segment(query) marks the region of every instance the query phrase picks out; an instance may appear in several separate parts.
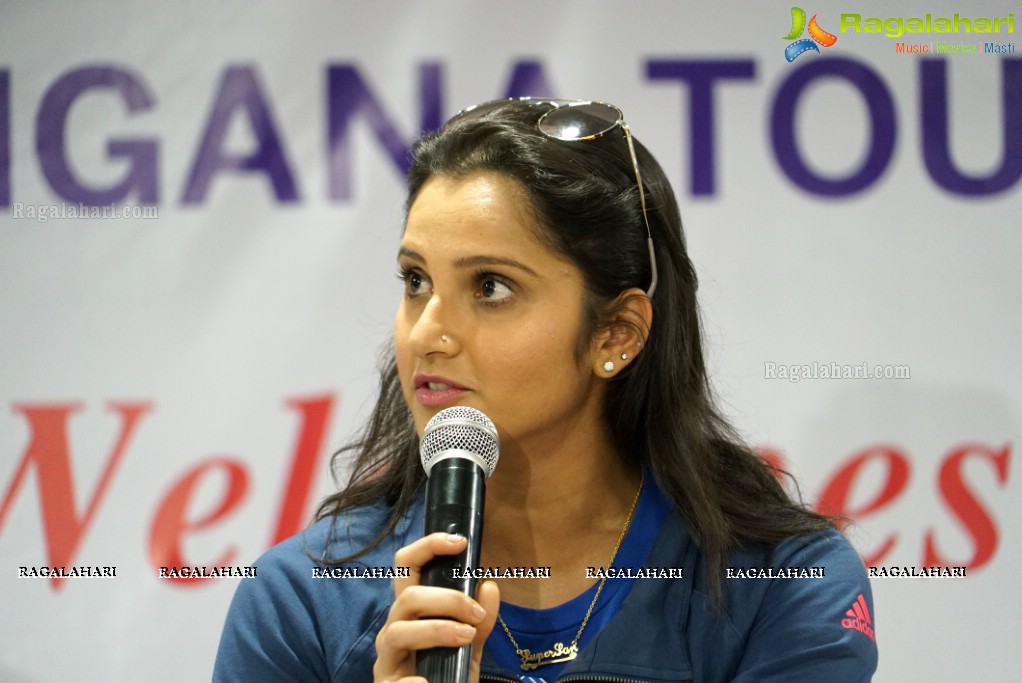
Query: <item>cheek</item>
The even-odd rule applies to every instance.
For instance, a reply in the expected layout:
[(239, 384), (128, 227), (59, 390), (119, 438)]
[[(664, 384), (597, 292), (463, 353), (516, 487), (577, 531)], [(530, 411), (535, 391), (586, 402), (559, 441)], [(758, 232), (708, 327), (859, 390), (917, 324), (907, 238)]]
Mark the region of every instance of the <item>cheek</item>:
[(400, 380), (404, 391), (407, 397), (408, 388), (405, 384), (407, 375), (413, 361), (413, 355), (410, 349), (407, 318), (404, 314), (403, 310), (399, 308), (395, 318), (393, 329), (393, 343), (396, 361)]
[(534, 329), (518, 329), (515, 334), (503, 335), (499, 343), (491, 348), (490, 362), (503, 368), (503, 373), (508, 380), (530, 393), (532, 401), (545, 402), (565, 393), (573, 393), (584, 380), (584, 369), (579, 368), (575, 360), (575, 347), (576, 339), (572, 336), (564, 334), (564, 330), (556, 330), (554, 325), (541, 325)]
[(393, 342), (396, 352), (407, 346), (407, 332), (402, 309), (399, 307), (395, 315), (393, 326)]

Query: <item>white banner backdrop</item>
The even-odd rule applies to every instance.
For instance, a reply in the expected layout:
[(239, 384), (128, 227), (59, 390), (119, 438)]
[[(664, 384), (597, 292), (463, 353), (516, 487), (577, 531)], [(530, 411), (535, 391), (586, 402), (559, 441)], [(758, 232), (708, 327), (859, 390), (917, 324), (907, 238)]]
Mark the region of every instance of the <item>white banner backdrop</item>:
[[(792, 3), (605, 2), (386, 2), (382, 3), (9, 3), (0, 8), (0, 664), (3, 682), (208, 680), (226, 607), (238, 579), (176, 580), (160, 577), (160, 566), (248, 565), (271, 544), (301, 528), (323, 496), (334, 490), (328, 457), (356, 428), (374, 397), (376, 356), (387, 339), (400, 288), (392, 273), (402, 219), (404, 155), (412, 139), (467, 104), (508, 95), (558, 95), (616, 102), (675, 183), (700, 284), (715, 384), (727, 411), (751, 442), (795, 472), (807, 500), (856, 519), (848, 533), (869, 566), (967, 566), (966, 578), (874, 578), (880, 680), (1020, 680), (1018, 584), (1022, 498), (1013, 465), (1022, 411), (1022, 364), (1018, 363), (1022, 238), (1022, 62), (1016, 52), (1015, 3), (860, 2), (800, 8), (837, 41), (808, 28), (794, 36)], [(38, 575), (58, 566), (90, 568), (101, 576), (54, 579)]]

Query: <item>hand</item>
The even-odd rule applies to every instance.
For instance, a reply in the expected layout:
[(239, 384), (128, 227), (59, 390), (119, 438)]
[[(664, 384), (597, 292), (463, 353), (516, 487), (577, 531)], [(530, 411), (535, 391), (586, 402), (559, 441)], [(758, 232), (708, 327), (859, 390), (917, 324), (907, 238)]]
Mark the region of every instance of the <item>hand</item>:
[(395, 598), (386, 622), (376, 637), (377, 660), (374, 666), (374, 680), (378, 683), (426, 683), (426, 679), (415, 675), (415, 654), (417, 650), (439, 647), (459, 647), (469, 643), (473, 645), (471, 681), (478, 682), (480, 661), (484, 644), (495, 624), (500, 603), (499, 590), (494, 582), (488, 581), (478, 585), (477, 600), (451, 589), (419, 585), (423, 566), (438, 555), (456, 555), (465, 549), (467, 541), (464, 537), (434, 532), (397, 551), (394, 564), (399, 567), (409, 567), (409, 577), (394, 579)]

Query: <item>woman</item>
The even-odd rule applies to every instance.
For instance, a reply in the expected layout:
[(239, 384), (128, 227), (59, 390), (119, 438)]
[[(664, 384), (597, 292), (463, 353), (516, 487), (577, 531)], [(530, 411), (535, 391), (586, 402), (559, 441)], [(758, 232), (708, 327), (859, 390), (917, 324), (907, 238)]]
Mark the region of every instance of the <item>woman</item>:
[[(378, 404), (355, 453), (351, 482), (323, 503), (316, 524), (258, 560), (259, 577), (241, 582), (217, 653), (216, 680), (414, 681), (416, 650), (473, 644), (473, 679), (503, 681), (866, 681), (877, 665), (870, 590), (860, 558), (828, 521), (791, 501), (771, 471), (743, 445), (712, 405), (701, 345), (694, 269), (687, 256), (675, 197), (658, 163), (632, 138), (619, 110), (601, 103), (528, 99), (488, 103), (465, 111), (415, 145), (405, 226), (398, 261), (405, 292), (396, 316), (393, 355), (387, 360)], [(431, 558), (463, 551), (465, 539), (438, 534), (422, 537), (424, 474), (419, 462), (417, 441), (430, 417), (452, 404), (476, 408), (493, 420), (501, 437), (501, 462), (488, 482), (481, 568), (549, 568), (549, 578), (501, 578), (481, 583), (475, 599), (447, 589), (420, 586), (418, 572)], [(317, 568), (332, 566), (409, 567), (409, 576), (392, 579), (316, 579)], [(622, 568), (668, 578), (617, 578)]]

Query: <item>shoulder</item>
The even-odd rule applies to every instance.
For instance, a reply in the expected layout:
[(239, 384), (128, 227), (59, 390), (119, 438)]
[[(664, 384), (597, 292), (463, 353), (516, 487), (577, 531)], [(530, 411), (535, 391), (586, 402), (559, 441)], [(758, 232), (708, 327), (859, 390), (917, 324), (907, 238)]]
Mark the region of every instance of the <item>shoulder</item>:
[(845, 576), (852, 574), (865, 576), (865, 568), (860, 557), (845, 536), (835, 529), (826, 529), (820, 531), (790, 537), (774, 545), (764, 544), (745, 544), (732, 555), (732, 566), (739, 566), (746, 563), (752, 566), (762, 565), (777, 568), (816, 568), (822, 571), (827, 570), (820, 576)]
[[(227, 615), (217, 655), (214, 681), (316, 681), (345, 680), (340, 671), (362, 672), (372, 665), (372, 642), (389, 606), (393, 582), (386, 577), (396, 551), (421, 532), (421, 501), (417, 501), (400, 519), (395, 530), (375, 549), (337, 570), (336, 560), (364, 549), (385, 526), (393, 509), (383, 503), (356, 509), (317, 521), (302, 532), (269, 549), (255, 562), (256, 576), (240, 581)], [(370, 569), (384, 570), (378, 578), (359, 578), (358, 573)]]
[[(356, 508), (318, 520), (301, 532), (268, 549), (256, 562), (257, 577), (240, 583), (238, 592), (278, 590), (297, 593), (321, 590), (321, 585), (315, 579), (322, 578), (327, 573), (319, 570), (339, 565), (339, 560), (362, 551), (371, 544), (386, 526), (393, 512), (393, 507), (381, 501), (373, 505)], [(394, 530), (376, 547), (342, 566), (359, 567), (384, 567), (392, 565), (394, 553), (413, 538), (421, 534), (422, 501), (420, 496), (400, 518)], [(346, 585), (328, 581), (327, 585)]]
[(750, 545), (735, 552), (724, 576), (725, 609), (732, 626), (745, 642), (737, 681), (805, 680), (869, 681), (877, 662), (872, 595), (866, 571), (859, 555), (845, 537), (836, 530), (825, 531), (792, 537), (772, 546)]

